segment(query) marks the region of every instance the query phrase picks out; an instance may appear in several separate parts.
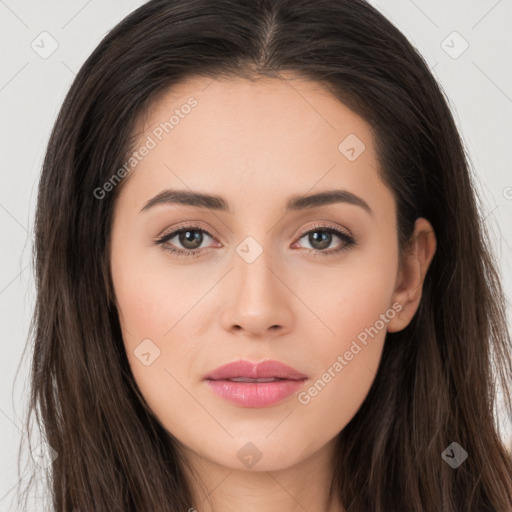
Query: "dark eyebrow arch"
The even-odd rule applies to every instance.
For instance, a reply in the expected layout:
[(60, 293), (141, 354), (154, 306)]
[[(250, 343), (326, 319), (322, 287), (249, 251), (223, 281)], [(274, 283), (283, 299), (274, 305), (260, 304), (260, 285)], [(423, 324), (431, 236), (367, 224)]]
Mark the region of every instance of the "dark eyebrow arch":
[(290, 199), (287, 204), (287, 210), (300, 210), (308, 208), (312, 208), (335, 203), (346, 203), (358, 206), (364, 209), (368, 213), (373, 216), (373, 212), (367, 202), (360, 197), (345, 190), (331, 190), (308, 196), (297, 196)]
[[(140, 212), (146, 211), (157, 205), (164, 204), (180, 204), (202, 208), (206, 208), (218, 211), (230, 212), (229, 204), (223, 197), (186, 190), (167, 189), (163, 191), (145, 203)], [(331, 190), (307, 196), (295, 196), (289, 199), (286, 205), (286, 209), (290, 211), (295, 211), (309, 208), (313, 208), (336, 203), (346, 203), (358, 206), (362, 208), (371, 215), (375, 215), (374, 214), (367, 202), (358, 196), (347, 191), (341, 190)]]
[(227, 202), (223, 197), (185, 190), (168, 189), (161, 192), (147, 202), (140, 211), (140, 213), (160, 204), (180, 204), (221, 211), (229, 212), (230, 210)]

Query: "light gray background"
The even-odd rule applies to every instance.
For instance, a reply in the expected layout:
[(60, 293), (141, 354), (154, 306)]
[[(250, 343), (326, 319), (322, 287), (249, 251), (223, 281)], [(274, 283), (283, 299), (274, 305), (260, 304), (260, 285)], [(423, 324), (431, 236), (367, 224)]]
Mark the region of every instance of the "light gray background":
[[(35, 295), (31, 262), (33, 219), (40, 169), (50, 131), (65, 95), (77, 71), (105, 34), (126, 15), (144, 2), (140, 1), (61, 0), (31, 1), (0, 0), (0, 36), (1, 44), (0, 95), (1, 123), (0, 254), (1, 351), (0, 356), (0, 511), (14, 510), (11, 503), (17, 481), (17, 453), (19, 442), (25, 435), (21, 428), (28, 391), (28, 358), (22, 361), (16, 383), (14, 379), (26, 340)], [(486, 221), (494, 237), (494, 248), (498, 256), (507, 298), (512, 296), (512, 233), (510, 228), (512, 215), (512, 70), (512, 0), (374, 0), (374, 4), (399, 28), (420, 51), (448, 96), (476, 175)], [(35, 45), (39, 52), (51, 50), (51, 38), (40, 33), (47, 31), (59, 46), (48, 58), (43, 58), (30, 47)], [(511, 446), (511, 425), (505, 425), (504, 438)]]

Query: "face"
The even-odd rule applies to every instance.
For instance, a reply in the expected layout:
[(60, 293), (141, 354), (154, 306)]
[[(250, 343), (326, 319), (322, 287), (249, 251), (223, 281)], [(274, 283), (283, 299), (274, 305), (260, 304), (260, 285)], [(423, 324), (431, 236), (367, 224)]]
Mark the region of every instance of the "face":
[[(191, 453), (228, 468), (271, 470), (284, 469), (310, 457), (329, 444), (358, 411), (369, 390), (377, 372), (387, 330), (392, 330), (402, 306), (397, 302), (399, 267), (394, 196), (381, 180), (373, 136), (368, 124), (316, 84), (285, 75), (287, 80), (197, 79), (181, 84), (154, 103), (140, 127), (136, 158), (116, 202), (110, 257), (115, 296), (128, 359), (138, 387), (157, 418)], [(241, 359), (254, 363), (272, 360), (286, 364), (307, 379), (291, 378), (267, 383), (204, 380), (221, 366)], [(218, 197), (214, 200), (179, 202), (179, 197), (163, 191), (194, 193)], [(308, 200), (304, 198), (336, 191), (340, 193)], [(272, 366), (268, 371), (275, 376), (281, 371)]]

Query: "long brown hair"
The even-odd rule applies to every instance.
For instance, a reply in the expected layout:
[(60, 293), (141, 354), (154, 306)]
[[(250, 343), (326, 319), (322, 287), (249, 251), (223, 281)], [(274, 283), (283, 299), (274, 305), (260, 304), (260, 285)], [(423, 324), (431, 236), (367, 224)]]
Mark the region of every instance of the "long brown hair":
[[(429, 219), (437, 236), (437, 250), (425, 281), (420, 307), (409, 326), (399, 333), (388, 333), (378, 373), (366, 399), (352, 421), (338, 434), (335, 472), (331, 490), (338, 494), (347, 512), (434, 511), (503, 511), (512, 509), (512, 461), (501, 440), (495, 414), (497, 384), (503, 389), (506, 404), (510, 404), (512, 369), (510, 335), (506, 329), (504, 299), (463, 146), (445, 98), (424, 61), (398, 29), (364, 0), (151, 0), (125, 18), (103, 40), (81, 68), (66, 97), (52, 131), (40, 179), (35, 226), (35, 265), (37, 300), (30, 331), (34, 341), (27, 431), (34, 413), (43, 436), (57, 456), (46, 472), (55, 511), (185, 511), (195, 506), (183, 459), (179, 455), (179, 442), (155, 419), (140, 393), (129, 368), (112, 293), (109, 260), (109, 244), (113, 207), (123, 183), (100, 199), (93, 193), (119, 171), (133, 147), (135, 124), (160, 94), (189, 77), (279, 77), (282, 70), (319, 83), (370, 124), (374, 131), (383, 178), (396, 198), (400, 249), (406, 246), (418, 217)], [(466, 461), (454, 469), (443, 460), (442, 453), (454, 441), (469, 453)]]

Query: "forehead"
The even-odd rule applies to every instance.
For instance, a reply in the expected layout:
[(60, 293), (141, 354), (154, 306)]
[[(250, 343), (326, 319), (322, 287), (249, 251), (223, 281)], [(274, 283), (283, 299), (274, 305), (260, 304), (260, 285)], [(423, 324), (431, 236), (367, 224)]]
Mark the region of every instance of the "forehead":
[(207, 138), (202, 131), (197, 132), (197, 139), (210, 140), (218, 144), (228, 132), (232, 138), (224, 142), (234, 149), (240, 145), (249, 146), (251, 142), (271, 142), (277, 131), (282, 134), (281, 140), (289, 149), (296, 142), (324, 140), (328, 136), (327, 143), (336, 142), (345, 130), (352, 130), (371, 144), (372, 131), (366, 122), (325, 89), (321, 84), (284, 72), (279, 78), (262, 78), (251, 80), (239, 77), (235, 78), (214, 79), (207, 77), (192, 77), (162, 93), (149, 107), (144, 122), (139, 122), (138, 131), (143, 135), (171, 120), (172, 139), (177, 143), (182, 135), (189, 140), (190, 130), (208, 130)]
[(160, 95), (150, 106), (138, 124), (135, 151), (147, 147), (130, 174), (126, 191), (142, 207), (144, 200), (165, 188), (179, 188), (236, 195), (241, 204), (257, 201), (271, 202), (282, 197), (286, 189), (286, 196), (307, 192), (316, 188), (345, 188), (357, 194), (382, 186), (378, 174), (378, 164), (375, 154), (372, 130), (367, 123), (319, 84), (290, 74), (283, 74), (281, 78), (266, 78), (253, 81), (244, 78), (214, 79), (207, 77), (194, 77), (174, 86)]

